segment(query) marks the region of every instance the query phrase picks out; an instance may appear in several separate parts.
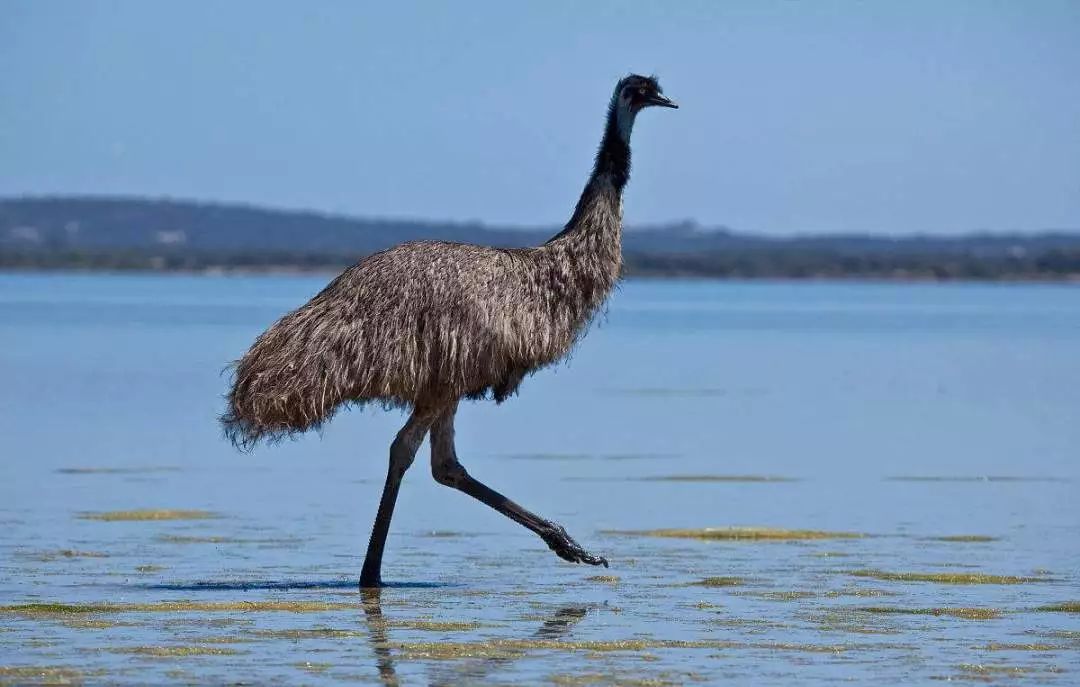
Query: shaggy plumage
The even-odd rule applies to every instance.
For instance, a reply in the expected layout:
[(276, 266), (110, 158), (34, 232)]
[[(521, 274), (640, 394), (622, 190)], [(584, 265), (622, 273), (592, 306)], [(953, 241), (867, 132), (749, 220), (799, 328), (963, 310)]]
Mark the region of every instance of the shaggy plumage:
[(344, 405), (374, 402), (411, 409), (409, 418), (391, 443), (387, 475), (360, 576), (361, 588), (380, 587), (382, 558), (401, 482), (426, 435), (431, 434), (431, 472), (436, 481), (471, 496), (538, 535), (560, 557), (568, 562), (608, 566), (606, 558), (586, 552), (562, 527), (531, 512), (473, 477), (458, 460), (454, 440), (454, 420), (460, 398), (493, 398), (499, 403), (515, 392), (525, 376), (568, 355), (616, 283), (621, 267), (621, 194), (630, 172), (630, 135), (637, 112), (650, 105), (677, 107), (662, 94), (655, 78), (631, 75), (620, 81), (611, 100), (605, 131), (592, 174), (565, 229), (542, 246), (523, 249), (503, 249), (446, 242), (414, 241), (371, 256), (345, 271), (307, 304), (282, 318), (261, 336), (238, 364), (222, 427), (236, 445), (248, 448), (264, 437), (271, 440), (319, 426)]
[(605, 131), (593, 172), (565, 229), (541, 247), (506, 249), (436, 241), (409, 242), (367, 257), (345, 271), (303, 307), (286, 315), (263, 334), (236, 365), (234, 382), (222, 422), (226, 434), (237, 446), (250, 447), (262, 438), (272, 440), (320, 426), (344, 405), (373, 403), (408, 408), (433, 408), (448, 405), (460, 398), (504, 400), (515, 392), (525, 376), (567, 356), (617, 282), (621, 266), (621, 194), (630, 170), (629, 134), (637, 112), (648, 104), (667, 104), (654, 77), (631, 76), (619, 82), (610, 104)]

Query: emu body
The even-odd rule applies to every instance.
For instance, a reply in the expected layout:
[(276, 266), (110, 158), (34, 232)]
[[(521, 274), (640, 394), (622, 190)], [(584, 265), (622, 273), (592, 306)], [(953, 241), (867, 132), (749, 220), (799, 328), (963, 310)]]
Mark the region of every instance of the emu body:
[(341, 274), (307, 304), (285, 316), (263, 333), (238, 363), (222, 424), (226, 435), (237, 445), (248, 449), (262, 439), (274, 440), (321, 426), (342, 406), (374, 403), (411, 410), (410, 417), (391, 445), (389, 470), (361, 576), (362, 587), (379, 586), (382, 554), (400, 483), (425, 436), (431, 431), (432, 469), (435, 480), (469, 494), (537, 533), (562, 559), (606, 566), (607, 560), (588, 554), (559, 526), (533, 514), (471, 477), (457, 460), (453, 442), (453, 421), (460, 399), (492, 398), (499, 403), (515, 393), (524, 377), (567, 356), (617, 282), (621, 267), (622, 191), (628, 179), (630, 164), (629, 136), (637, 113), (648, 105), (676, 106), (662, 95), (655, 78), (632, 75), (620, 81), (612, 98), (594, 170), (565, 229), (540, 247), (508, 249), (434, 241), (409, 242), (365, 258)]

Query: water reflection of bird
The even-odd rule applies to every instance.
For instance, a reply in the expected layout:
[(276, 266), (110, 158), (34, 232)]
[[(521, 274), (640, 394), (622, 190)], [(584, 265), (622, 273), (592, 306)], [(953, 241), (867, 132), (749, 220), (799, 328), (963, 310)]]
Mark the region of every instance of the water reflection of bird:
[[(370, 643), (376, 660), (376, 667), (381, 682), (388, 687), (397, 687), (400, 683), (396, 670), (392, 643), (388, 630), (390, 624), (384, 616), (382, 608), (381, 589), (363, 589), (362, 605)], [(466, 661), (448, 670), (446, 675), (433, 677), (428, 684), (433, 686), (455, 684), (481, 684), (489, 682), (486, 678), (501, 671), (505, 672), (516, 658), (511, 656), (498, 655)], [(543, 621), (540, 627), (532, 635), (533, 639), (553, 642), (566, 639), (571, 633), (576, 624), (586, 617), (589, 608), (579, 605), (557, 607), (551, 616)]]
[(400, 484), (428, 430), (432, 435), (432, 469), (436, 481), (467, 493), (538, 534), (556, 554), (567, 561), (607, 566), (606, 559), (588, 553), (559, 525), (535, 515), (470, 476), (458, 460), (454, 448), (454, 419), (460, 399), (492, 398), (499, 403), (514, 393), (526, 375), (563, 359), (584, 332), (617, 281), (621, 266), (622, 193), (630, 172), (630, 135), (637, 113), (649, 106), (677, 107), (662, 92), (656, 78), (631, 75), (619, 81), (610, 102), (605, 130), (592, 173), (565, 229), (541, 246), (515, 250), (437, 241), (410, 242), (367, 257), (343, 273), (304, 306), (284, 316), (260, 336), (238, 364), (222, 423), (227, 436), (238, 446), (249, 448), (261, 439), (277, 439), (321, 426), (343, 405), (375, 403), (411, 410), (411, 415), (391, 445), (389, 468), (360, 579), (363, 588), (381, 585), (381, 559)]

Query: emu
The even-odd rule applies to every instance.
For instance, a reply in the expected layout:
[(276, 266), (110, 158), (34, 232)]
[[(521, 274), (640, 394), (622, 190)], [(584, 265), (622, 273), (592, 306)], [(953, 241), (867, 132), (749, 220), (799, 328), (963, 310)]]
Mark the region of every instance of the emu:
[(438, 241), (411, 241), (369, 256), (350, 267), (301, 308), (287, 314), (262, 334), (235, 366), (234, 380), (221, 421), (226, 436), (240, 449), (250, 449), (261, 439), (273, 441), (322, 426), (341, 406), (374, 403), (411, 412), (390, 447), (388, 471), (361, 574), (360, 587), (380, 587), (383, 552), (400, 484), (426, 434), (431, 433), (431, 465), (434, 478), (475, 498), (539, 535), (558, 556), (570, 562), (608, 566), (607, 559), (587, 553), (560, 525), (537, 516), (471, 476), (457, 459), (454, 442), (454, 420), (460, 399), (493, 399), (499, 404), (515, 393), (525, 376), (565, 358), (584, 333), (619, 278), (621, 266), (622, 192), (630, 173), (630, 136), (637, 113), (650, 106), (677, 108), (663, 93), (656, 78), (631, 74), (618, 82), (609, 104), (606, 125), (593, 170), (565, 229), (539, 247), (508, 249)]

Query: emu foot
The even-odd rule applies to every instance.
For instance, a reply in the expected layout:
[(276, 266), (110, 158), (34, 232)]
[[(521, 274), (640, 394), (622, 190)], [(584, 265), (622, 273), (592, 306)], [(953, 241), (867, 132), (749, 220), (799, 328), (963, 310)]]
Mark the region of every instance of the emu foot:
[(572, 539), (563, 527), (555, 523), (549, 522), (539, 534), (545, 542), (560, 558), (573, 563), (585, 563), (591, 565), (602, 565), (607, 569), (608, 563), (606, 558), (591, 555)]

